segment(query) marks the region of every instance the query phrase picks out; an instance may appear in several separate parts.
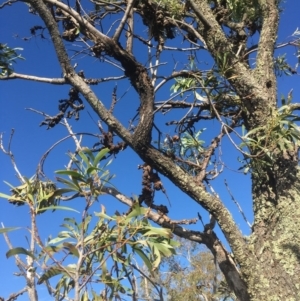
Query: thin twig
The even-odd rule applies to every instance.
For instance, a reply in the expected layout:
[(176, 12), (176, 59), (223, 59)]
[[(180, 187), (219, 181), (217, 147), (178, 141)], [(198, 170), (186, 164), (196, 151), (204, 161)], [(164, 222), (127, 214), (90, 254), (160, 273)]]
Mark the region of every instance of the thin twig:
[[(25, 263), (22, 261), (18, 255), (14, 255), (16, 262), (16, 264), (20, 271), (23, 277), (24, 276), (26, 279), (26, 271), (27, 267)], [(10, 250), (13, 249), (13, 246), (7, 234), (5, 233), (3, 233), (4, 238)], [(3, 223), (1, 222), (2, 229), (3, 228), (5, 228)]]
[(27, 292), (28, 288), (27, 290), (27, 287), (24, 288), (20, 290), (20, 291), (16, 293), (12, 293), (8, 298), (8, 299), (5, 300), (7, 301), (13, 301), (18, 300), (16, 299), (24, 293)]
[(12, 129), (11, 132), (10, 139), (8, 145), (8, 150), (6, 151), (3, 145), (3, 133), (0, 133), (0, 148), (4, 153), (5, 154), (9, 156), (14, 169), (16, 172), (20, 181), (23, 183), (25, 183), (25, 181), (23, 177), (17, 167), (14, 157), (13, 153), (11, 151), (11, 144), (14, 133), (14, 129)]
[(245, 221), (250, 228), (251, 230), (252, 226), (248, 220), (247, 219), (244, 212), (243, 211), (241, 207), (237, 201), (234, 197), (230, 190), (227, 182), (225, 178), (224, 182), (227, 190), (230, 195), (232, 200), (236, 205), (238, 208), (238, 209), (242, 216)]
[(119, 40), (121, 33), (130, 14), (133, 6), (136, 0), (129, 0), (127, 3), (126, 9), (122, 19), (120, 23), (118, 28), (117, 28), (113, 37), (114, 40), (117, 41)]
[(9, 6), (13, 4), (11, 3), (14, 3), (18, 1), (19, 0), (9, 0), (5, 2), (0, 5), (0, 9), (1, 9), (7, 5), (9, 5)]

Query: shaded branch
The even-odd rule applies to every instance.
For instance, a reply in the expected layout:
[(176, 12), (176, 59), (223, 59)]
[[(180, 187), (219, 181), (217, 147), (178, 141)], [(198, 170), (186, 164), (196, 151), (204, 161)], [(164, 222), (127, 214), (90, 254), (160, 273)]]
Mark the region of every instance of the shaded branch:
[(195, 13), (195, 14), (199, 20), (203, 23), (206, 28), (207, 26), (207, 29), (210, 29), (212, 27), (211, 23), (207, 20), (206, 16), (205, 16), (194, 2), (195, 1), (189, 0), (187, 1), (187, 5), (191, 7)]

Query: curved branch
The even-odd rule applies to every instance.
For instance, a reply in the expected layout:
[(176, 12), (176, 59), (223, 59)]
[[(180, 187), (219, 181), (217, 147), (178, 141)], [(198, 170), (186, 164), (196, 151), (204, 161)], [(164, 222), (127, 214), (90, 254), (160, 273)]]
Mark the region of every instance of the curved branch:
[(290, 104), (289, 107), (291, 110), (292, 111), (300, 110), (300, 103), (292, 103), (294, 104)]
[(96, 30), (93, 26), (83, 19), (73, 10), (61, 2), (54, 0), (45, 0), (45, 2), (55, 5), (70, 13), (83, 28), (83, 30), (89, 31), (89, 36), (93, 35), (105, 52), (110, 53), (116, 60), (120, 61), (125, 70), (125, 75), (128, 76), (139, 95), (141, 99), (140, 116), (140, 121), (133, 137), (121, 124), (104, 106), (98, 99), (89, 86), (84, 83), (83, 79), (76, 74), (70, 63), (55, 20), (48, 9), (45, 3), (41, 0), (30, 0), (31, 5), (39, 14), (44, 21), (50, 33), (60, 63), (66, 78), (86, 99), (101, 119), (128, 144), (133, 148), (142, 159), (158, 171), (169, 178), (172, 182), (199, 204), (207, 210), (215, 217), (231, 247), (239, 264), (245, 268), (244, 274), (250, 273), (248, 266), (252, 256), (248, 247), (238, 227), (234, 221), (231, 215), (219, 198), (208, 193), (200, 183), (195, 182), (195, 179), (184, 171), (170, 158), (164, 155), (150, 145), (153, 120), (153, 88), (146, 69), (141, 65), (127, 52), (111, 39)]
[(0, 9), (1, 9), (7, 5), (11, 6), (13, 2), (14, 3), (19, 1), (17, 0), (9, 0), (5, 2), (0, 5)]
[[(71, 65), (56, 22), (46, 5), (42, 0), (30, 0), (29, 2), (39, 14), (45, 23), (48, 29), (52, 39), (60, 65), (67, 81), (75, 87), (87, 100), (91, 106), (104, 122), (111, 125), (115, 132), (129, 142), (133, 141), (130, 132), (109, 112), (95, 94), (79, 75), (77, 75)], [(49, 3), (54, 4), (75, 15), (77, 19), (77, 21), (85, 27), (85, 25), (89, 26), (92, 34), (97, 34), (100, 40), (108, 42), (107, 48), (109, 46), (118, 48), (121, 52), (125, 52), (116, 44), (110, 39), (100, 32), (99, 32), (73, 10), (72, 10), (67, 6), (60, 2), (53, 1), (49, 0)]]
[[(154, 92), (151, 80), (148, 75), (147, 70), (143, 65), (137, 62), (133, 56), (121, 47), (119, 43), (100, 32), (87, 21), (80, 16), (77, 12), (61, 2), (56, 0), (46, 0), (46, 2), (60, 8), (74, 18), (82, 28), (83, 32), (99, 46), (105, 52), (121, 63), (125, 71), (125, 75), (129, 78), (131, 83), (140, 97), (141, 105), (139, 110), (140, 118), (139, 122), (134, 133), (134, 140), (137, 144), (143, 141), (151, 142), (151, 133), (153, 121), (153, 108)], [(64, 56), (61, 56), (60, 63), (64, 66), (68, 65), (68, 70), (66, 70), (65, 75), (72, 84), (80, 86), (82, 81), (78, 81), (78, 77), (74, 76), (74, 71), (70, 64), (57, 27), (54, 19), (51, 14), (48, 13), (47, 20), (42, 16), (49, 30), (56, 48), (59, 46), (60, 50), (64, 52)], [(36, 3), (40, 3), (39, 0), (31, 0), (30, 3), (35, 4)], [(86, 91), (89, 95), (92, 91)], [(54, 30), (51, 29), (56, 25)], [(93, 107), (95, 104), (93, 100)], [(45, 15), (46, 11), (42, 14)], [(83, 93), (79, 88), (78, 90)]]

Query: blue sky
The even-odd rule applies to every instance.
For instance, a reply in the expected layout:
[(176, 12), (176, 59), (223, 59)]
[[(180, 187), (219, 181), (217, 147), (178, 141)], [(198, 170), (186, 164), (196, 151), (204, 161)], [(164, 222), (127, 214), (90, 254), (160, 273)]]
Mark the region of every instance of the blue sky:
[[(38, 163), (43, 154), (57, 141), (68, 134), (65, 128), (58, 126), (49, 130), (44, 127), (38, 127), (44, 117), (24, 109), (33, 108), (51, 115), (57, 114), (58, 99), (67, 98), (69, 87), (52, 85), (19, 80), (0, 81), (0, 132), (4, 133), (4, 143), (6, 147), (12, 128), (16, 129), (11, 149), (15, 155), (15, 159), (22, 175), (29, 177), (34, 174)], [(35, 25), (42, 25), (41, 21), (35, 16), (27, 14), (28, 7), (22, 2), (0, 10), (0, 43), (7, 43), (11, 47), (23, 47), (22, 55), (26, 60), (18, 62), (15, 66), (15, 72), (45, 77), (61, 77), (61, 71), (55, 56), (52, 45), (47, 39), (33, 38), (28, 41), (24, 41), (20, 38), (30, 36), (29, 28)], [(249, 228), (244, 221), (232, 201), (224, 185), (224, 179), (226, 179), (233, 194), (240, 204), (251, 223), (252, 217), (250, 180), (248, 176), (225, 169), (224, 173), (213, 183), (213, 187), (233, 214), (236, 221), (245, 235), (249, 234)], [(141, 171), (137, 169), (137, 165), (144, 163), (128, 148), (118, 155), (109, 168), (111, 173), (117, 176), (111, 181), (121, 192), (128, 196), (138, 195), (141, 191)], [(169, 215), (172, 219), (195, 218), (199, 211), (203, 217), (207, 222), (207, 214), (194, 202), (186, 196), (166, 179), (162, 177), (163, 182), (172, 205)], [(16, 269), (12, 258), (7, 260), (5, 256), (7, 249), (4, 239), (0, 235), (0, 277), (1, 283), (0, 296), (6, 296), (14, 291), (17, 286), (22, 287), (22, 282), (16, 277), (11, 276)], [(284, 9), (281, 18), (278, 36), (278, 42), (285, 42), (289, 40), (292, 34), (300, 24), (299, 20), (300, 2), (296, 0), (287, 0), (283, 5)], [(129, 86), (128, 80), (118, 84), (117, 97), (128, 91), (125, 97), (120, 100), (116, 107), (115, 113), (127, 127), (129, 119), (133, 117), (138, 100), (134, 91)], [(15, 207), (0, 198), (0, 221), (7, 227), (19, 226), (24, 227), (29, 226), (28, 207)], [(48, 177), (53, 179), (53, 171), (61, 168), (68, 163), (67, 151), (76, 149), (71, 139), (57, 146), (50, 154), (45, 164), (45, 170)], [(120, 70), (113, 69), (96, 59), (81, 58), (78, 61), (78, 70), (84, 69), (86, 77), (104, 77), (123, 74)], [(82, 113), (79, 121), (69, 120), (74, 132), (85, 132), (100, 133), (95, 123), (97, 117), (86, 104), (86, 108)], [(0, 192), (9, 193), (9, 187), (3, 183), (3, 179), (13, 185), (19, 185), (8, 156), (0, 152)], [(67, 212), (46, 213), (40, 216), (38, 222), (43, 236), (55, 232)], [(299, 75), (289, 77), (285, 76), (278, 79), (278, 95), (286, 95), (293, 88), (294, 101), (298, 100), (300, 94)], [(225, 140), (222, 146), (222, 159), (231, 168), (236, 170), (239, 166), (237, 157), (231, 145)], [(103, 85), (99, 85), (94, 89), (100, 99), (109, 107), (111, 100), (111, 94), (116, 81)], [(125, 207), (112, 198), (105, 196), (99, 200), (106, 206), (109, 214), (113, 214), (115, 210), (126, 211)], [(26, 246), (26, 231), (20, 231), (9, 234), (14, 246)], [(292, 47), (279, 49), (276, 54), (286, 54), (292, 67), (296, 64), (295, 49)], [(155, 122), (160, 125), (178, 116), (178, 112), (164, 116), (157, 115)], [(173, 58), (169, 53), (162, 59), (169, 64), (163, 67), (161, 71), (170, 72), (174, 64)], [(221, 127), (215, 122), (210, 124), (203, 137), (213, 137), (212, 133), (218, 131)], [(169, 98), (171, 82), (168, 87), (159, 92), (156, 100), (163, 100)], [(139, 49), (140, 44), (136, 43), (138, 59), (143, 63), (148, 59), (143, 49)], [(157, 192), (155, 202), (169, 206), (166, 198), (163, 193)], [(83, 145), (92, 146), (96, 141), (84, 137)], [(173, 128), (164, 128), (163, 132), (168, 135), (173, 133)], [(71, 204), (76, 208), (80, 208), (80, 200), (76, 200)], [(201, 231), (203, 227), (199, 224), (189, 227)], [(68, 49), (81, 49), (74, 42)], [(208, 56), (200, 56), (203, 62), (209, 61)], [(198, 129), (208, 127), (204, 123)], [(168, 44), (178, 43), (177, 39)], [(178, 68), (183, 68), (180, 64), (180, 55)], [(109, 24), (104, 25), (108, 31)], [(99, 207), (94, 210), (99, 212)]]

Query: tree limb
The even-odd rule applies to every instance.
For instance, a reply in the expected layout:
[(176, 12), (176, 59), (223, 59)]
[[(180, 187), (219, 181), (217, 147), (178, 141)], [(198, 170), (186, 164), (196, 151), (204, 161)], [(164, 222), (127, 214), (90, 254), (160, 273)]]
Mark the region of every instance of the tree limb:
[(112, 40), (101, 33), (67, 6), (62, 3), (55, 0), (46, 0), (46, 2), (57, 6), (71, 14), (76, 20), (85, 30), (89, 30), (100, 42), (104, 51), (111, 54), (116, 60), (120, 61), (125, 70), (125, 75), (129, 77), (132, 83), (141, 98), (140, 121), (133, 137), (131, 135), (110, 112), (106, 109), (93, 92), (74, 71), (70, 63), (55, 20), (48, 9), (45, 3), (41, 0), (29, 0), (31, 4), (44, 21), (50, 33), (60, 63), (66, 78), (74, 87), (80, 91), (101, 119), (128, 144), (136, 151), (143, 160), (168, 177), (171, 181), (214, 216), (218, 222), (235, 255), (238, 262), (247, 270), (251, 255), (240, 231), (234, 221), (231, 215), (220, 199), (207, 193), (203, 187), (177, 165), (172, 159), (167, 157), (150, 145), (153, 116), (153, 88), (145, 68), (135, 61), (135, 59)]
[[(258, 49), (256, 63), (255, 73), (258, 78), (264, 81), (267, 88), (272, 88), (273, 94), (276, 93), (276, 81), (273, 64), (275, 43), (277, 38), (278, 27), (279, 17), (278, 9), (278, 5), (276, 0), (260, 0), (258, 1), (262, 11), (262, 26), (259, 43), (258, 44)], [(272, 85), (269, 87), (268, 81), (272, 81)]]

